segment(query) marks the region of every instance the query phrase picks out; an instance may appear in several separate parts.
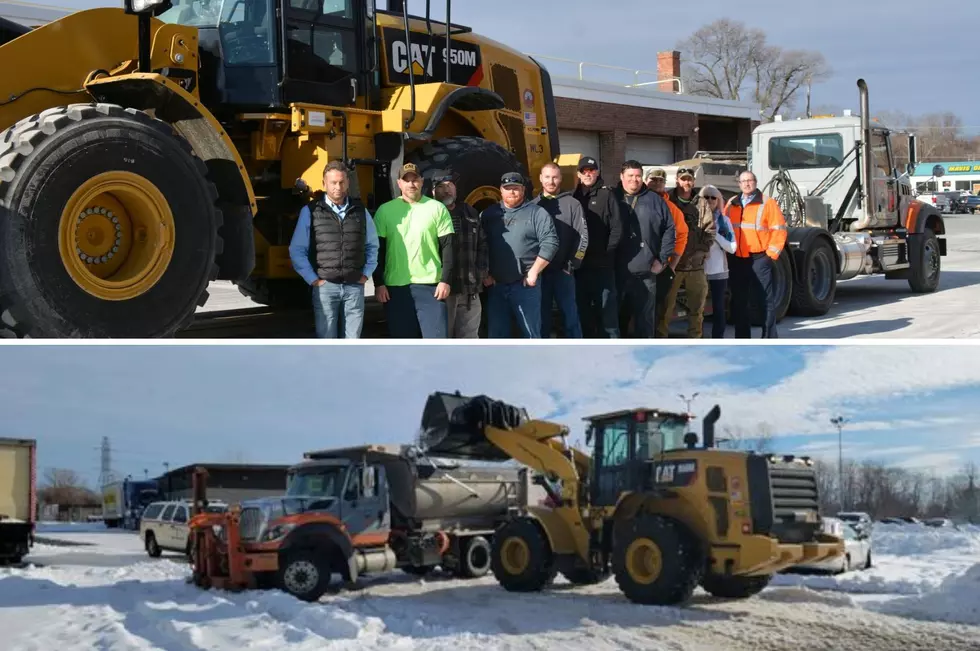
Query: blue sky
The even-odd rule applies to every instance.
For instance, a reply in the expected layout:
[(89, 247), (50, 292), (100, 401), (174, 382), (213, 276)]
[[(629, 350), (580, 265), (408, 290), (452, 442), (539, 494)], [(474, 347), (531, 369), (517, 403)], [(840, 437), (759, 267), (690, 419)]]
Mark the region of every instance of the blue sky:
[[(656, 69), (656, 51), (672, 49), (679, 41), (703, 25), (726, 16), (764, 29), (773, 45), (822, 51), (835, 74), (831, 80), (814, 88), (813, 105), (859, 109), (856, 80), (863, 76), (870, 86), (872, 111), (898, 110), (916, 114), (950, 110), (960, 115), (971, 134), (980, 135), (980, 88), (973, 84), (976, 49), (969, 32), (980, 22), (980, 3), (973, 0), (948, 5), (930, 5), (919, 0), (862, 1), (826, 0), (794, 12), (787, 3), (770, 0), (744, 0), (734, 3), (721, 0), (702, 0), (696, 4), (610, 0), (601, 3), (588, 0), (495, 0), (491, 3), (458, 0), (453, 3), (453, 21), (473, 26), (478, 32), (526, 52), (635, 69)], [(73, 8), (121, 5), (111, 0), (45, 0), (49, 4)], [(426, 4), (421, 0), (407, 0), (411, 13), (424, 14)], [(444, 17), (445, 2), (432, 2), (434, 18)], [(379, 7), (387, 6), (386, 0), (377, 0)], [(611, 26), (600, 30), (602, 21)]]
[(368, 442), (401, 443), (413, 441), (426, 395), (435, 390), (488, 394), (527, 407), (534, 417), (558, 419), (580, 435), (583, 415), (636, 406), (684, 408), (678, 394), (700, 393), (691, 410), (702, 415), (716, 402), (723, 409), (719, 426), (755, 433), (762, 423), (775, 434), (779, 451), (837, 458), (837, 435), (828, 418), (845, 415), (845, 455), (948, 474), (980, 456), (980, 346), (777, 346), (701, 347), (575, 345), (433, 346), (365, 345), (343, 346), (115, 346), (21, 346), (0, 348), (0, 436), (38, 438), (40, 466), (74, 468), (94, 484), (99, 472), (99, 444), (103, 434), (111, 437), (115, 470), (125, 475), (160, 474), (166, 461), (173, 467), (198, 462), (292, 463), (306, 450)]

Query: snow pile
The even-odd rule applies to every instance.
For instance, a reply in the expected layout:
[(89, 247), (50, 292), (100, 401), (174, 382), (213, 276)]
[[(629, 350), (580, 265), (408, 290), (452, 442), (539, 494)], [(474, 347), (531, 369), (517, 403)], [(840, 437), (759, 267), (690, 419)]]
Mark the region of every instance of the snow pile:
[(41, 521), (36, 524), (35, 530), (38, 535), (60, 533), (115, 533), (121, 531), (117, 529), (108, 529), (103, 522), (71, 522), (49, 521)]
[(936, 590), (919, 597), (903, 598), (883, 603), (874, 608), (883, 613), (929, 620), (936, 620), (969, 625), (980, 626), (980, 563), (976, 563), (964, 573), (947, 577)]
[(903, 525), (875, 524), (872, 535), (873, 551), (880, 555), (885, 554), (907, 556), (933, 554), (940, 551), (953, 550), (980, 554), (980, 527), (967, 525), (955, 528), (951, 527), (939, 528), (911, 524)]

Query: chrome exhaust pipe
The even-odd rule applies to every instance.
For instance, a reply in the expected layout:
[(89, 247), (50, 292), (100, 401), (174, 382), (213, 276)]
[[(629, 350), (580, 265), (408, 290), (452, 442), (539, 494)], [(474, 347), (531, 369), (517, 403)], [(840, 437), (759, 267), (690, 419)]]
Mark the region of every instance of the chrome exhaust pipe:
[(860, 171), (862, 182), (862, 205), (865, 216), (856, 223), (855, 228), (859, 230), (867, 228), (874, 215), (875, 203), (873, 180), (873, 154), (871, 142), (870, 111), (868, 86), (864, 79), (859, 79), (857, 83), (860, 95), (861, 130), (863, 143), (863, 165)]

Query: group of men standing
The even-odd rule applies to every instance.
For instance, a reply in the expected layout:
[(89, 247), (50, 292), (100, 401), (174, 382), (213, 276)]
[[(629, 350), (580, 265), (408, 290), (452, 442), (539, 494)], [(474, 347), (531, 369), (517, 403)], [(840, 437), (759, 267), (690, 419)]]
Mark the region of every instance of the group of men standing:
[(377, 301), (384, 304), (390, 337), (397, 338), (478, 338), (485, 290), (489, 338), (549, 338), (553, 335), (552, 314), (557, 304), (565, 338), (667, 337), (680, 288), (685, 289), (690, 337), (700, 338), (709, 280), (704, 266), (718, 235), (718, 216), (722, 210), (731, 226), (732, 311), (736, 319), (736, 337), (750, 337), (748, 298), (754, 292), (767, 308), (763, 337), (776, 337), (772, 266), (785, 244), (785, 222), (774, 201), (759, 194), (750, 171), (740, 177), (742, 192), (724, 206), (694, 188), (694, 170), (679, 169), (673, 190), (666, 192), (666, 172), (654, 169), (644, 177), (642, 164), (628, 160), (622, 167), (617, 187), (604, 183), (596, 160), (585, 156), (579, 163), (575, 189), (563, 190), (561, 168), (550, 162), (540, 172), (541, 194), (529, 198), (526, 179), (518, 172), (505, 173), (500, 180), (501, 201), (479, 213), (459, 198), (451, 175), (433, 177), (431, 198), (422, 194), (423, 179), (415, 164), (404, 164), (397, 175), (401, 195), (379, 207), (373, 218), (360, 202), (348, 196), (349, 174), (342, 162), (329, 163), (324, 174), (324, 193), (301, 210), (290, 248), (293, 266), (312, 288), (317, 337), (360, 337), (363, 324), (365, 282), (373, 276)]

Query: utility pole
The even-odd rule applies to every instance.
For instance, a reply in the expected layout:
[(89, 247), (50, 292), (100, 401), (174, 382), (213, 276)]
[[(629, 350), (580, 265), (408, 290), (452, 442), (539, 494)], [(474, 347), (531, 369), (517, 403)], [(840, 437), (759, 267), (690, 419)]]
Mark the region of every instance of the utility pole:
[(103, 436), (100, 451), (100, 467), (99, 490), (113, 481), (113, 473), (111, 465), (111, 446), (108, 436)]
[(843, 466), (842, 443), (842, 429), (846, 419), (842, 416), (838, 416), (830, 419), (831, 424), (837, 427), (839, 438), (839, 477), (840, 503), (840, 510), (842, 511), (846, 510), (845, 501), (844, 479)]

